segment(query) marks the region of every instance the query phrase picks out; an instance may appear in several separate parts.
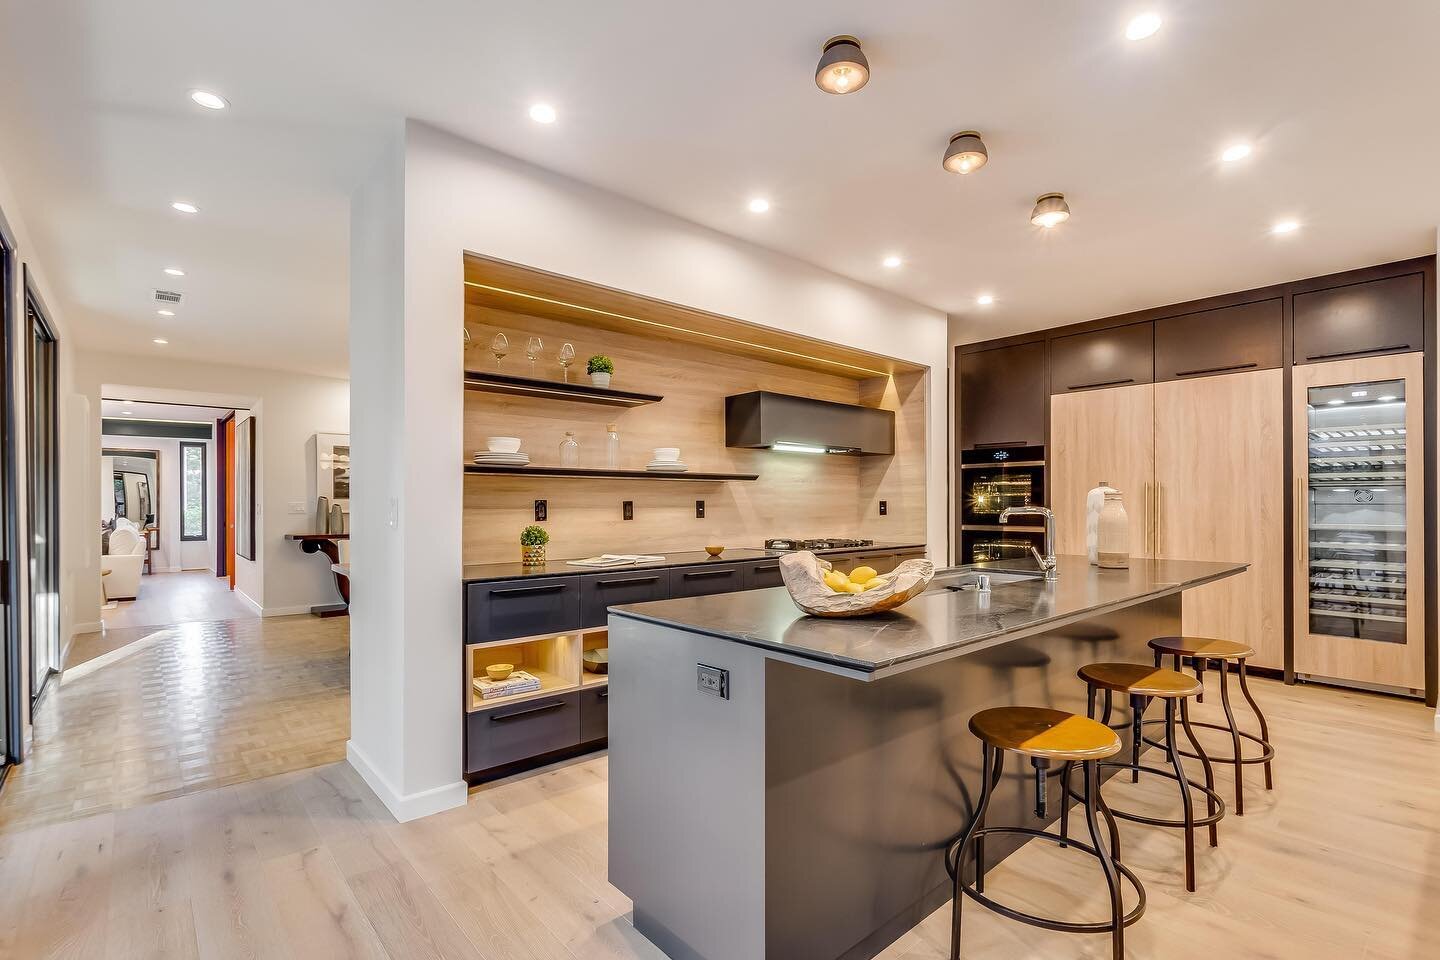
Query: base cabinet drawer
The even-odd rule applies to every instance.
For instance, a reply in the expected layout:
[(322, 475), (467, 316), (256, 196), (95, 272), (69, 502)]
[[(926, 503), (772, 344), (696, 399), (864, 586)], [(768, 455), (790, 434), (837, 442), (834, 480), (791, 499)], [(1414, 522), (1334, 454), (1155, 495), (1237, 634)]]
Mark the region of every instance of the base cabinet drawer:
[(466, 772), (471, 773), (496, 767), (576, 745), (580, 742), (581, 712), (579, 694), (572, 693), (525, 701), (511, 705), (491, 707), (467, 714)]
[(475, 643), (557, 633), (580, 628), (580, 586), (578, 577), (560, 577), (474, 583), (466, 584), (465, 615), (465, 643)]
[(581, 626), (586, 628), (605, 626), (608, 618), (607, 610), (610, 606), (666, 599), (670, 597), (670, 570), (618, 572), (586, 575), (581, 578)]
[(848, 575), (855, 568), (861, 566), (868, 566), (872, 568), (880, 575), (892, 571), (897, 564), (896, 555), (893, 551), (869, 551), (828, 558), (833, 564)]
[(716, 564), (690, 568), (676, 568), (671, 571), (671, 594), (673, 598), (691, 597), (745, 590), (741, 563), (730, 564)]
[(580, 703), (580, 744), (589, 743), (608, 738), (608, 705), (609, 689), (607, 685), (582, 690), (579, 695)]
[(924, 548), (904, 551), (900, 551), (895, 554), (895, 567), (906, 561), (913, 559), (926, 559), (926, 552)]
[(779, 560), (775, 560), (754, 561), (744, 564), (742, 577), (743, 589), (747, 590), (783, 586), (783, 579), (781, 575)]

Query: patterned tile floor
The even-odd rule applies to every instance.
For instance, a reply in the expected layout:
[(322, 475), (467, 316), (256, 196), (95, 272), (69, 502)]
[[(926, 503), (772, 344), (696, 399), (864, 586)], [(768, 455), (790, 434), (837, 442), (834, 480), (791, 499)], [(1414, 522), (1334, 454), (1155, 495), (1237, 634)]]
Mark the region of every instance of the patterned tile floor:
[(289, 618), (199, 622), (109, 631), (76, 639), (67, 669), (41, 703), (29, 758), (11, 772), (0, 797), (0, 827), (61, 821), (342, 760), (349, 731), (348, 619)]

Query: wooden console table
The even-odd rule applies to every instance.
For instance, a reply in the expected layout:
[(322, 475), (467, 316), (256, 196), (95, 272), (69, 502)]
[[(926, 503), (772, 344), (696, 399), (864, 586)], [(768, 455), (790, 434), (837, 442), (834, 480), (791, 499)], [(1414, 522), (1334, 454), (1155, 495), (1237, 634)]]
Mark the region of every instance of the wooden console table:
[(310, 614), (321, 617), (347, 616), (350, 598), (349, 567), (340, 561), (339, 541), (348, 541), (351, 536), (347, 533), (328, 534), (324, 533), (308, 534), (287, 534), (284, 539), (299, 543), (303, 552), (307, 554), (321, 553), (327, 558), (338, 590), (342, 598), (342, 603), (311, 606)]

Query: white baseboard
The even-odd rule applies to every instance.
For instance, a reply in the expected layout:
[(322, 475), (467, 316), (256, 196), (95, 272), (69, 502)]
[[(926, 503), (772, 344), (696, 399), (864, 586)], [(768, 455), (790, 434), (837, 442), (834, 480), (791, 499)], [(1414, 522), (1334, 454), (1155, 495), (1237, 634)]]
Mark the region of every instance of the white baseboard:
[(73, 625), (70, 640), (67, 641), (66, 648), (68, 650), (70, 643), (73, 643), (74, 637), (81, 634), (89, 633), (102, 632), (104, 625), (100, 620), (95, 622), (78, 623)]
[(408, 795), (401, 795), (371, 764), (352, 739), (346, 743), (347, 761), (360, 775), (399, 822), (406, 822), (465, 805), (468, 793), (467, 785), (463, 779), (428, 790)]
[(264, 616), (264, 610), (261, 605), (242, 590), (236, 586), (234, 593), (244, 602), (252, 608), (256, 615), (260, 616)]
[(275, 607), (265, 607), (261, 615), (266, 618), (304, 614), (309, 614), (313, 605), (309, 604), (298, 605)]

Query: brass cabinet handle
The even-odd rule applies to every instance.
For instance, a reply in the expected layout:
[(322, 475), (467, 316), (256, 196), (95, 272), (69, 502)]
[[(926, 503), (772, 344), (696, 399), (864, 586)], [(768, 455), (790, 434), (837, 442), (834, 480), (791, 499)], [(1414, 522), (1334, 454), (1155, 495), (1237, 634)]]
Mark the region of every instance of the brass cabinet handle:
[(1163, 484), (1156, 482), (1156, 543), (1155, 554), (1158, 559), (1163, 553)]

